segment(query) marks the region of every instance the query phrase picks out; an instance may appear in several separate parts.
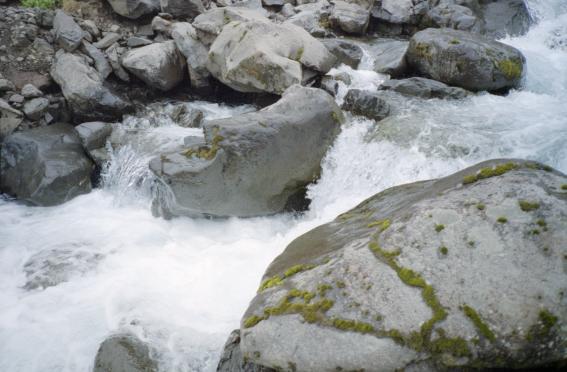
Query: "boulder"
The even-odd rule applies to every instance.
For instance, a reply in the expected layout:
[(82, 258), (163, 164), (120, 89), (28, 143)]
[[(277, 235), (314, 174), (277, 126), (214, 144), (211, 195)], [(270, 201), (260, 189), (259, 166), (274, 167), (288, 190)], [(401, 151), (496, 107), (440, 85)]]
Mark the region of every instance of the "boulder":
[(484, 31), (484, 23), (473, 10), (465, 6), (449, 3), (443, 3), (429, 10), (425, 16), (423, 22), (431, 27), (444, 28), (450, 28), (479, 33)]
[(107, 0), (110, 4), (115, 12), (122, 16), (132, 19), (136, 19), (141, 17), (141, 16), (153, 14), (158, 12), (160, 8), (160, 0)]
[(100, 122), (86, 122), (88, 123), (83, 123), (75, 127), (75, 129), (80, 139), (81, 143), (86, 151), (94, 150), (105, 146), (107, 139), (111, 135), (112, 131), (112, 126), (110, 123)]
[(104, 80), (111, 74), (113, 70), (104, 53), (92, 44), (83, 39), (82, 44), (82, 51), (88, 56), (93, 59), (96, 70), (98, 71), (102, 79)]
[(363, 51), (361, 47), (354, 43), (346, 40), (336, 38), (334, 39), (321, 39), (321, 41), (330, 52), (335, 56), (337, 60), (337, 64), (345, 64), (355, 69), (357, 68), (359, 64), (363, 57)]
[(417, 29), (422, 17), (426, 13), (429, 8), (429, 4), (428, 0), (384, 0), (380, 1), (376, 1), (371, 11), (371, 16), (377, 21), (378, 30), (388, 34), (398, 35), (399, 34), (411, 34)]
[(429, 79), (417, 77), (410, 78), (399, 80), (392, 79), (386, 81), (379, 86), (379, 90), (391, 90), (407, 96), (412, 96), (426, 99), (435, 98), (461, 99), (471, 95), (471, 93), (461, 88), (456, 87), (452, 87), (437, 81)]
[(291, 16), (286, 22), (295, 25), (304, 29), (310, 34), (315, 37), (326, 37), (330, 33), (327, 29), (329, 26), (329, 19), (331, 7), (327, 0), (322, 0), (317, 2), (300, 5), (295, 8), (296, 14)]
[(75, 120), (103, 120), (110, 121), (117, 118), (121, 118), (122, 114), (126, 112), (130, 109), (130, 104), (116, 95), (108, 88), (103, 85), (103, 80), (99, 73), (93, 68), (80, 56), (68, 53), (58, 52), (51, 69), (51, 75), (54, 80), (61, 88), (63, 94), (73, 113)]
[(225, 25), (231, 22), (236, 21), (242, 22), (255, 20), (269, 22), (262, 14), (255, 10), (235, 7), (224, 7), (222, 8), (214, 8), (196, 17), (192, 24), (192, 26), (196, 29), (199, 40), (207, 46), (210, 46), (222, 30)]
[(510, 46), (492, 40), (480, 35), (464, 31), (445, 29), (426, 29), (415, 34), (411, 39), (406, 58), (410, 66), (418, 74), (450, 85), (457, 86), (473, 91), (494, 91), (519, 87), (525, 72), (525, 58), (520, 51)]
[(122, 67), (121, 62), (122, 55), (125, 53), (125, 48), (121, 47), (116, 43), (110, 47), (106, 50), (106, 54), (111, 67), (114, 74), (121, 80), (125, 82), (130, 82), (130, 77), (124, 68)]
[(93, 169), (93, 164), (84, 152), (79, 139), (71, 125), (61, 123), (15, 133), (7, 137), (2, 145), (0, 160), (0, 188), (4, 192), (17, 198), (41, 206), (50, 206), (63, 203), (78, 195), (90, 192), (91, 188), (91, 173)]
[(31, 120), (38, 120), (46, 113), (49, 106), (49, 99), (41, 97), (39, 98), (35, 98), (28, 101), (24, 104), (23, 109), (25, 116)]
[(564, 302), (566, 277), (567, 231), (564, 227), (567, 216), (567, 194), (560, 186), (567, 183), (567, 176), (538, 163), (506, 160), (485, 162), (442, 179), (418, 182), (388, 189), (368, 199), (352, 210), (294, 240), (268, 267), (259, 290), (242, 319), (240, 349), (245, 358), (252, 363), (285, 371), (334, 370), (355, 370), (378, 371), (403, 370), (424, 371), (533, 368), (557, 362), (564, 362), (567, 336), (567, 309)]
[(183, 80), (186, 63), (185, 59), (181, 53), (177, 49), (174, 40), (161, 43), (157, 43), (131, 50), (125, 54), (122, 60), (123, 67), (150, 86), (165, 91), (170, 90), (176, 86)]
[(278, 102), (259, 111), (224, 119), (206, 121), (203, 125), (207, 145), (190, 147), (182, 153), (163, 154), (151, 161), (150, 168), (158, 178), (162, 193), (154, 204), (154, 212), (165, 216), (178, 215), (238, 216), (247, 217), (272, 214), (280, 212), (297, 200), (307, 184), (318, 178), (322, 158), (338, 133), (342, 114), (339, 108), (329, 94), (319, 89), (295, 86), (288, 89)]
[(234, 89), (243, 92), (265, 92), (280, 94), (290, 86), (301, 83), (303, 79), (304, 68), (322, 73), (328, 72), (335, 62), (335, 58), (322, 43), (311, 36), (303, 29), (291, 24), (283, 24), (279, 25), (264, 21), (250, 21), (246, 22), (232, 22), (225, 26), (220, 34), (210, 48), (207, 68), (215, 78)]
[(498, 1), (486, 0), (479, 0), (482, 17), (484, 21), (484, 32), (489, 35), (497, 39), (505, 37), (506, 35), (517, 36), (525, 34), (529, 30), (532, 20), (527, 4), (526, 0), (502, 0)]
[(356, 89), (351, 89), (346, 94), (342, 108), (345, 110), (349, 111), (356, 115), (361, 115), (377, 121), (379, 121), (387, 117), (390, 113), (390, 108), (388, 103), (380, 97), (379, 93)]
[(158, 367), (156, 361), (151, 358), (150, 349), (147, 344), (134, 335), (126, 333), (111, 336), (104, 340), (101, 344), (96, 355), (93, 372), (158, 372)]
[(119, 34), (114, 32), (109, 32), (104, 35), (104, 37), (95, 43), (93, 44), (96, 48), (101, 49), (106, 49), (121, 39), (123, 37)]
[(191, 24), (183, 22), (178, 22), (173, 25), (171, 29), (171, 34), (179, 51), (185, 56), (187, 63), (188, 71), (192, 87), (197, 88), (209, 87), (209, 78), (210, 74), (206, 66), (208, 55), (208, 49), (198, 38), (196, 30)]
[(264, 367), (252, 363), (244, 359), (240, 349), (240, 330), (234, 330), (230, 335), (225, 345), (218, 364), (216, 372), (274, 372), (277, 370)]
[(71, 52), (78, 48), (84, 35), (84, 32), (71, 16), (67, 15), (64, 11), (58, 9), (55, 13), (55, 17), (53, 23), (53, 30), (56, 42), (64, 49), (68, 52)]
[(21, 95), (26, 98), (35, 98), (43, 96), (43, 93), (36, 87), (32, 84), (27, 84), (22, 87), (21, 91)]
[(9, 80), (0, 78), (0, 93), (10, 91), (14, 91), (16, 88), (16, 86)]
[(374, 71), (381, 73), (388, 74), (394, 77), (399, 77), (405, 74), (407, 70), (406, 54), (410, 42), (398, 40), (381, 40), (370, 47), (370, 52), (375, 61), (374, 66)]
[(160, 0), (161, 8), (163, 12), (170, 14), (175, 17), (180, 18), (182, 17), (192, 19), (204, 12), (205, 12), (205, 8), (201, 0)]
[(0, 99), (0, 144), (4, 138), (12, 133), (22, 122), (24, 118), (24, 114), (10, 106), (4, 99)]
[(331, 12), (329, 19), (330, 22), (333, 27), (337, 28), (346, 33), (352, 34), (363, 35), (366, 31), (369, 22), (370, 14), (368, 10), (356, 4), (345, 2), (346, 1), (336, 0), (333, 9)]

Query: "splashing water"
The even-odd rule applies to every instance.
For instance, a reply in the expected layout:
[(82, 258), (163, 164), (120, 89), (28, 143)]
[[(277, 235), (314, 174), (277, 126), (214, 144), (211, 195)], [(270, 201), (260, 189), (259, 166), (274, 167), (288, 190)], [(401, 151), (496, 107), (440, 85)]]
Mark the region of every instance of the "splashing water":
[[(228, 333), (238, 327), (239, 319), (256, 290), (262, 274), (269, 263), (297, 236), (351, 208), (364, 199), (390, 186), (446, 175), (482, 160), (498, 157), (514, 157), (540, 160), (567, 173), (567, 50), (564, 30), (567, 23), (567, 5), (565, 1), (531, 0), (532, 15), (540, 21), (524, 36), (502, 40), (522, 50), (529, 62), (525, 88), (503, 97), (487, 94), (475, 96), (462, 101), (410, 100), (396, 115), (378, 123), (351, 116), (324, 161), (321, 180), (309, 188), (311, 209), (301, 217), (286, 215), (247, 219), (212, 220), (180, 218), (169, 221), (152, 217), (149, 206), (152, 177), (147, 168), (148, 161), (161, 152), (181, 148), (183, 136), (202, 135), (198, 129), (176, 127), (168, 115), (169, 106), (149, 110), (144, 116), (127, 118), (115, 135), (122, 146), (112, 154), (112, 160), (103, 175), (103, 187), (57, 207), (33, 208), (0, 198), (0, 371), (91, 371), (99, 343), (111, 333), (131, 331), (148, 342), (163, 371), (213, 371)], [(351, 76), (351, 85), (342, 87), (341, 100), (348, 87), (373, 90), (387, 77), (368, 71), (354, 71), (342, 66), (333, 73), (345, 72)], [(234, 108), (202, 102), (187, 103), (201, 110), (210, 119), (251, 111), (249, 106)]]

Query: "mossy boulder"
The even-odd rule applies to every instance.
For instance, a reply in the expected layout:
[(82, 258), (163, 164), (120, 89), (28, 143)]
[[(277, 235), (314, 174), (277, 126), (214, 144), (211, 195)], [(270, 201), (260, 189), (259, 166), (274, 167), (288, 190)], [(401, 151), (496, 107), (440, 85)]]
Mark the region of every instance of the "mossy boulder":
[(97, 352), (94, 364), (93, 372), (158, 372), (158, 367), (156, 361), (151, 358), (150, 349), (147, 344), (134, 335), (127, 333), (121, 333), (109, 337), (102, 342)]
[[(352, 210), (296, 239), (268, 267), (256, 296), (242, 318), (240, 347), (244, 358), (256, 364), (280, 370), (356, 370), (379, 371), (412, 369), (427, 371), (497, 368), (533, 368), (565, 361), (567, 348), (567, 228), (567, 193), (560, 187), (567, 182), (567, 176), (538, 163), (515, 160), (495, 160), (482, 163), (442, 179), (418, 182), (388, 189), (368, 199)], [(522, 208), (520, 201), (529, 201), (532, 208)]]
[(427, 29), (417, 33), (411, 38), (406, 57), (408, 64), (414, 73), (429, 78), (451, 85), (474, 91), (498, 91), (519, 87), (525, 74), (525, 58), (520, 51), (510, 46), (492, 40), (483, 36), (465, 31), (446, 29)]
[(288, 89), (278, 102), (259, 111), (223, 119), (207, 121), (203, 125), (206, 144), (193, 145), (181, 152), (164, 154), (152, 160), (149, 166), (159, 179), (158, 190), (162, 190), (155, 201), (155, 212), (165, 215), (206, 215), (219, 217), (232, 216), (247, 217), (277, 213), (289, 207), (297, 201), (301, 204), (305, 187), (319, 176), (321, 160), (338, 133), (342, 115), (332, 96), (320, 89), (302, 87), (298, 85)]
[(321, 74), (328, 72), (334, 64), (336, 59), (334, 55), (320, 42), (303, 29), (292, 24), (273, 24), (268, 19), (243, 22), (234, 21), (224, 26), (222, 31), (211, 46), (208, 56), (207, 68), (215, 78), (237, 91), (246, 92), (265, 92), (277, 94), (281, 94), (289, 87), (295, 84), (301, 84), (304, 80), (304, 72), (314, 71)]

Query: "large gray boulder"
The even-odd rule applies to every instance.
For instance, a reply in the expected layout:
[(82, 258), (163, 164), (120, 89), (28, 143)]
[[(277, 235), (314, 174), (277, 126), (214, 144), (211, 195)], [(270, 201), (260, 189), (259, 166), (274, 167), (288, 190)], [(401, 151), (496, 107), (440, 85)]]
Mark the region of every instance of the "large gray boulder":
[(344, 99), (344, 102), (342, 106), (343, 109), (351, 112), (356, 115), (361, 115), (377, 121), (379, 121), (387, 117), (390, 113), (390, 105), (381, 97), (379, 93), (357, 89), (350, 89), (347, 93)]
[(168, 91), (178, 85), (183, 79), (185, 72), (186, 60), (176, 47), (175, 42), (170, 40), (162, 43), (157, 43), (130, 50), (123, 56), (122, 63), (123, 67), (150, 86), (164, 91)]
[(555, 362), (565, 362), (567, 338), (567, 309), (565, 302), (567, 239), (567, 193), (561, 186), (567, 184), (567, 176), (538, 163), (519, 161), (489, 161), (441, 179), (426, 181), (391, 188), (368, 199), (352, 210), (296, 239), (269, 266), (258, 292), (242, 319), (240, 348), (244, 358), (253, 363), (285, 371), (340, 370), (391, 371), (398, 370), (440, 371), (503, 368), (533, 368)]
[(409, 46), (409, 42), (400, 40), (382, 39), (371, 44), (369, 48), (369, 52), (374, 58), (374, 71), (391, 75), (393, 77), (398, 77), (404, 75), (407, 71), (406, 54)]
[(302, 83), (304, 76), (304, 68), (324, 74), (329, 71), (335, 62), (335, 58), (321, 42), (311, 36), (303, 29), (291, 24), (274, 24), (268, 21), (249, 21), (247, 22), (232, 22), (225, 26), (222, 31), (211, 46), (207, 65), (208, 69), (215, 78), (234, 89), (243, 92), (265, 92), (280, 94), (292, 85)]
[(329, 18), (330, 24), (346, 33), (362, 35), (366, 32), (370, 17), (370, 11), (356, 4), (338, 0), (334, 2), (334, 6)]
[(461, 88), (449, 86), (445, 84), (434, 80), (418, 77), (414, 77), (410, 78), (397, 80), (395, 79), (388, 80), (381, 84), (378, 89), (394, 91), (407, 96), (412, 96), (427, 99), (433, 98), (448, 99), (461, 99), (471, 95), (471, 93)]
[(329, 18), (331, 10), (331, 4), (326, 0), (321, 0), (313, 3), (304, 3), (294, 8), (297, 13), (288, 18), (287, 23), (293, 24), (306, 30), (310, 34), (315, 37), (325, 37), (330, 33), (328, 29), (330, 25), (329, 22)]
[(343, 63), (355, 69), (357, 68), (363, 57), (363, 49), (358, 45), (352, 42), (343, 39), (337, 38), (332, 39), (321, 39), (321, 41), (330, 52), (335, 56), (337, 60), (336, 64), (341, 64)]
[(278, 102), (260, 111), (223, 119), (207, 121), (203, 124), (206, 145), (192, 146), (182, 153), (164, 154), (152, 160), (149, 166), (159, 179), (164, 194), (155, 203), (155, 211), (164, 215), (182, 215), (237, 216), (248, 217), (277, 213), (285, 209), (288, 204), (304, 190), (305, 186), (319, 176), (321, 160), (337, 135), (342, 117), (341, 111), (329, 94), (319, 89), (294, 86), (289, 89)]
[(422, 22), (432, 27), (445, 28), (450, 28), (479, 33), (484, 31), (484, 22), (471, 8), (453, 3), (441, 3), (428, 11)]
[(234, 21), (241, 22), (256, 20), (259, 21), (268, 21), (261, 13), (256, 10), (236, 7), (229, 7), (215, 8), (211, 9), (195, 18), (192, 25), (196, 30), (199, 39), (205, 46), (210, 46), (221, 32), (224, 26), (229, 23)]
[(371, 15), (376, 21), (378, 30), (387, 34), (395, 35), (404, 34), (412, 34), (418, 28), (422, 18), (429, 8), (429, 0), (383, 0), (374, 2), (374, 5), (371, 11)]
[(501, 0), (497, 1), (489, 0), (480, 0), (480, 8), (484, 24), (484, 32), (489, 35), (496, 38), (501, 38), (507, 35), (518, 36), (527, 32), (532, 22), (526, 0)]
[(0, 98), (0, 144), (3, 139), (14, 131), (22, 122), (24, 118), (24, 114), (20, 111), (10, 106), (10, 104), (4, 100)]
[(109, 337), (102, 342), (96, 355), (93, 372), (158, 372), (158, 367), (156, 361), (151, 358), (150, 351), (148, 345), (132, 334), (125, 333), (113, 335)]
[(93, 165), (84, 152), (79, 139), (71, 125), (62, 123), (15, 133), (4, 139), (0, 153), (0, 189), (4, 192), (17, 198), (31, 203), (35, 205), (46, 206), (57, 205), (69, 200), (78, 195), (90, 192), (91, 188), (91, 173), (93, 169)]
[(199, 39), (196, 30), (190, 23), (182, 22), (177, 22), (172, 25), (171, 30), (171, 35), (174, 40), (178, 50), (186, 57), (188, 71), (192, 87), (197, 88), (201, 88), (208, 87), (210, 74), (206, 66), (208, 57), (208, 49)]
[(176, 17), (184, 17), (192, 19), (204, 12), (205, 12), (205, 8), (201, 0), (160, 0), (161, 8), (163, 12), (168, 13)]
[(84, 35), (84, 32), (71, 16), (67, 15), (63, 10), (56, 10), (53, 22), (53, 30), (56, 42), (64, 49), (69, 52), (71, 52), (78, 48)]
[(142, 16), (157, 13), (160, 8), (160, 0), (107, 0), (112, 7), (115, 12), (124, 17), (132, 19), (136, 19)]
[(110, 89), (103, 85), (103, 79), (97, 70), (90, 66), (84, 58), (79, 55), (61, 52), (57, 53), (51, 69), (51, 75), (53, 79), (61, 88), (63, 94), (73, 113), (75, 120), (112, 120), (120, 117), (130, 109), (130, 104), (112, 92)]
[(520, 51), (510, 46), (492, 40), (480, 35), (464, 31), (445, 29), (426, 29), (415, 34), (411, 39), (406, 58), (409, 65), (418, 74), (450, 85), (457, 86), (473, 91), (493, 91), (519, 87), (525, 72), (525, 58)]

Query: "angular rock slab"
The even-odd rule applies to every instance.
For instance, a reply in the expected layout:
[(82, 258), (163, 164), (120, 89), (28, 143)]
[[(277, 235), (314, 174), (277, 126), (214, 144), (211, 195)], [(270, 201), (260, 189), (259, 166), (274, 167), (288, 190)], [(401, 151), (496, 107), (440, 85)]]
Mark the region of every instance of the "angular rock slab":
[(379, 371), (407, 369), (425, 371), (479, 368), (529, 368), (565, 360), (565, 344), (567, 340), (567, 308), (564, 303), (567, 284), (567, 189), (567, 176), (538, 163), (515, 160), (500, 160), (482, 163), (442, 179), (418, 182), (388, 189), (368, 199), (352, 210), (296, 239), (269, 265), (258, 293), (251, 303), (242, 320), (240, 345), (243, 356), (253, 363), (283, 370), (356, 370)]
[(122, 62), (123, 67), (150, 86), (164, 91), (168, 91), (176, 86), (183, 80), (186, 64), (186, 60), (177, 48), (174, 41), (167, 41), (162, 43), (157, 43), (131, 50), (124, 55)]
[(75, 120), (112, 120), (120, 117), (130, 109), (130, 104), (118, 96), (113, 93), (110, 89), (103, 85), (103, 79), (98, 72), (85, 61), (81, 56), (68, 53), (64, 53), (58, 52), (51, 69), (51, 75), (54, 80), (61, 88), (62, 92), (70, 107), (73, 113)]
[(406, 57), (408, 63), (418, 74), (453, 86), (457, 86), (472, 91), (494, 91), (519, 87), (524, 76), (526, 59), (520, 51), (510, 46), (494, 41), (483, 36), (464, 31), (445, 29), (427, 29), (417, 33), (411, 38)]
[(322, 158), (338, 133), (342, 113), (330, 95), (319, 89), (294, 86), (288, 90), (278, 102), (260, 111), (223, 119), (209, 121), (203, 124), (207, 146), (194, 146), (182, 153), (165, 154), (151, 161), (150, 168), (157, 176), (164, 192), (156, 201), (155, 210), (164, 216), (179, 215), (239, 216), (247, 217), (280, 213), (292, 198), (302, 191), (304, 187), (318, 177)]
[(325, 74), (334, 64), (335, 58), (321, 42), (311, 36), (303, 29), (291, 24), (283, 24), (279, 25), (264, 21), (250, 21), (248, 22), (232, 22), (227, 24), (211, 46), (209, 53), (207, 67), (214, 77), (235, 90), (243, 92), (265, 92), (280, 94), (294, 84), (300, 84), (303, 80), (303, 67)]
[(79, 25), (75, 22), (73, 18), (61, 10), (57, 10), (53, 22), (53, 30), (57, 43), (68, 52), (71, 52), (78, 48), (84, 35), (84, 32)]
[(0, 189), (4, 192), (17, 198), (41, 206), (49, 206), (61, 204), (77, 196), (91, 191), (91, 173), (94, 165), (86, 155), (79, 139), (74, 129), (71, 125), (60, 123), (13, 134), (5, 138), (0, 154)]

